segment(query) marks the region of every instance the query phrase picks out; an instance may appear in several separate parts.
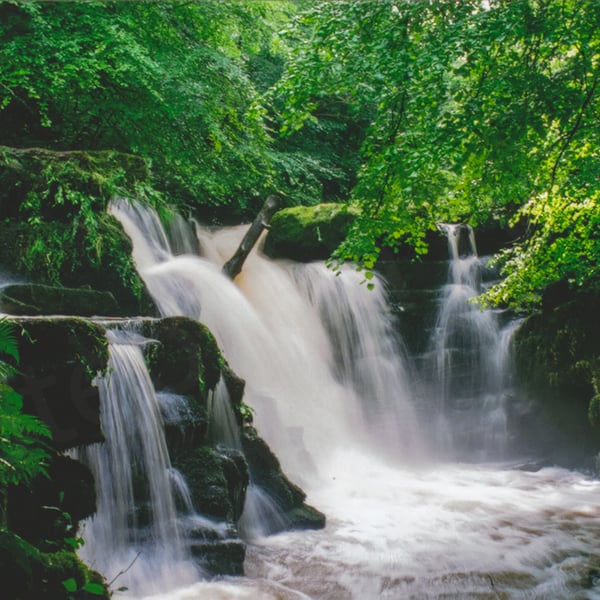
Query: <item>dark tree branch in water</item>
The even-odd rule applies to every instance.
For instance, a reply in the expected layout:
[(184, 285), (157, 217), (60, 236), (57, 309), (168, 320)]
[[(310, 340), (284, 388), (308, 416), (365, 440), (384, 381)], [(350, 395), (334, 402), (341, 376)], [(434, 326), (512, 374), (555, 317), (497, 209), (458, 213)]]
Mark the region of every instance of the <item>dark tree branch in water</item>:
[(234, 255), (227, 261), (223, 267), (223, 273), (233, 280), (240, 272), (244, 262), (262, 233), (263, 229), (268, 228), (270, 220), (277, 209), (279, 204), (278, 198), (272, 195), (268, 197), (259, 213), (246, 233)]

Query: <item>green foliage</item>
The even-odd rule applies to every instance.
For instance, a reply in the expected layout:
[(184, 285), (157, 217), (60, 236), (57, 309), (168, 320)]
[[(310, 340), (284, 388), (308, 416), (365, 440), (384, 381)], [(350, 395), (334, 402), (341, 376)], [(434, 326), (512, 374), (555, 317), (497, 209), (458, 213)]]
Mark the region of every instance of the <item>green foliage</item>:
[[(4, 360), (0, 360), (0, 490), (4, 490), (10, 485), (29, 482), (38, 474), (45, 474), (48, 460), (48, 456), (42, 441), (50, 437), (49, 429), (36, 418), (22, 412), (23, 402), (21, 396), (5, 383), (7, 377), (15, 371), (15, 367)], [(0, 353), (6, 357), (11, 357), (15, 363), (18, 359), (18, 347), (11, 327), (4, 319), (0, 319)]]
[(351, 113), (369, 116), (369, 123), (360, 151), (362, 164), (351, 196), (362, 208), (362, 216), (337, 255), (372, 267), (382, 246), (396, 247), (405, 240), (414, 245), (418, 254), (427, 251), (423, 236), (439, 222), (466, 221), (473, 225), (495, 222), (505, 226), (510, 220), (525, 219), (530, 226), (529, 237), (505, 256), (507, 280), (487, 296), (488, 301), (525, 305), (537, 302), (542, 287), (565, 276), (574, 286), (597, 285), (599, 164), (597, 115), (600, 50), (600, 5), (593, 0), (517, 0), (513, 2), (465, 0), (449, 3), (423, 0), (329, 1), (310, 5), (287, 33), (294, 51), (277, 89), (283, 104), (283, 136), (321, 121), (321, 106), (331, 98), (343, 99)]
[(269, 183), (270, 162), (266, 152), (266, 138), (256, 89), (248, 75), (248, 58), (267, 46), (272, 35), (267, 24), (273, 19), (279, 19), (285, 2), (251, 2), (208, 0), (201, 2), (113, 2), (51, 3), (14, 0), (0, 4), (0, 65), (0, 130), (6, 143), (43, 144), (54, 148), (85, 149), (109, 148), (141, 155), (151, 161), (158, 185), (185, 203), (217, 204), (234, 200), (241, 208), (258, 201)]

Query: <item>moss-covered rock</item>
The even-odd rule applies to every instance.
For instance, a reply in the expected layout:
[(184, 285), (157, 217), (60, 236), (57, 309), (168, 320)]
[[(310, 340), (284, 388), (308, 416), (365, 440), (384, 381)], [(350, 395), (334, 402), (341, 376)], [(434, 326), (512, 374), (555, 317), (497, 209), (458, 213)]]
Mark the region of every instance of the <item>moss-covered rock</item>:
[(600, 447), (600, 436), (593, 429), (589, 417), (595, 418), (597, 406), (593, 399), (598, 393), (595, 383), (597, 367), (600, 363), (600, 321), (597, 314), (600, 303), (600, 293), (563, 294), (560, 289), (553, 289), (544, 297), (543, 311), (528, 318), (516, 332), (514, 342), (517, 374), (520, 385), (536, 399), (540, 407), (540, 419), (546, 419), (562, 435), (566, 436), (574, 451), (584, 457), (594, 455)]
[(208, 428), (208, 405), (210, 393), (216, 387), (221, 375), (221, 367), (225, 364), (212, 333), (202, 324), (186, 317), (169, 317), (163, 319), (145, 321), (142, 328), (143, 334), (157, 342), (146, 347), (146, 359), (155, 388), (160, 392), (177, 394), (183, 402), (182, 409), (173, 421), (165, 414), (166, 435), (169, 447), (175, 451), (184, 445), (189, 448), (204, 445)]
[(357, 215), (356, 211), (342, 204), (329, 203), (309, 207), (299, 206), (282, 209), (273, 216), (264, 245), (264, 253), (274, 258), (287, 258), (304, 262), (328, 258), (345, 238)]
[(170, 317), (144, 323), (144, 335), (160, 342), (159, 344), (151, 346), (147, 356), (149, 369), (156, 389), (168, 389), (179, 394), (188, 394), (205, 402), (209, 391), (214, 389), (219, 380), (223, 359), (213, 335), (207, 327), (195, 320), (185, 317)]
[(0, 146), (0, 266), (31, 282), (76, 287), (87, 285), (99, 290), (112, 292), (119, 304), (121, 315), (156, 314), (156, 310), (149, 298), (137, 273), (131, 255), (131, 242), (116, 219), (106, 213), (107, 204), (114, 195), (134, 194), (139, 184), (147, 182), (149, 173), (142, 158), (115, 152), (57, 152), (36, 148), (23, 149)]
[(94, 208), (102, 212), (116, 190), (135, 192), (136, 184), (149, 181), (149, 172), (146, 162), (141, 157), (109, 150), (103, 151), (58, 151), (41, 148), (19, 148), (0, 146), (0, 218), (20, 218), (23, 206), (33, 198), (40, 198), (42, 203), (41, 217), (46, 220), (64, 219), (74, 215), (77, 208), (64, 201), (60, 194), (65, 190), (75, 190), (85, 194), (94, 201)]
[(206, 446), (182, 451), (174, 458), (174, 465), (182, 474), (185, 478), (196, 510), (203, 514), (221, 520), (235, 523), (242, 514), (246, 490), (249, 482), (246, 462), (243, 456), (238, 451), (211, 448)]
[(242, 443), (252, 481), (266, 491), (277, 504), (284, 513), (290, 529), (317, 529), (325, 526), (325, 516), (317, 510), (304, 502), (306, 495), (300, 488), (289, 480), (282, 471), (279, 461), (266, 443), (252, 426), (246, 425), (243, 431)]
[(36, 284), (13, 284), (0, 288), (0, 310), (10, 315), (58, 315), (91, 316), (97, 315), (110, 316), (117, 316), (121, 314), (119, 307), (112, 293), (88, 289), (78, 289)]
[(20, 318), (12, 320), (20, 333), (18, 340), (20, 359), (20, 372), (10, 384), (23, 396), (25, 411), (42, 419), (51, 429), (53, 446), (60, 450), (104, 440), (100, 425), (99, 394), (94, 382), (96, 375), (106, 369), (108, 358), (108, 346), (104, 329), (93, 322), (77, 318), (49, 318), (33, 319)]

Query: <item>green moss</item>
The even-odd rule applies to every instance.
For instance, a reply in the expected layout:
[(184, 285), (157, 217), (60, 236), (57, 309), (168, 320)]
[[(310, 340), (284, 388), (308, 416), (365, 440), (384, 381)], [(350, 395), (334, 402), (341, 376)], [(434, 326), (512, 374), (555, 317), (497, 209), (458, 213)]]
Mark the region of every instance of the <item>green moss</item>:
[(308, 261), (328, 258), (345, 238), (358, 213), (354, 210), (342, 204), (329, 203), (309, 207), (299, 206), (283, 209), (277, 212), (271, 220), (270, 229), (265, 241), (264, 250), (267, 255), (278, 258), (286, 258), (302, 261)]

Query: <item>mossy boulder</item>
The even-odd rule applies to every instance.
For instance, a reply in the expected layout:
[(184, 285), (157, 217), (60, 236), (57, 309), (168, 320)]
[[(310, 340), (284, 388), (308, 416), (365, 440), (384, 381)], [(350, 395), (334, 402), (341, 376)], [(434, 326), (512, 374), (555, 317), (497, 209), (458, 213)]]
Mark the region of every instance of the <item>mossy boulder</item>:
[(88, 289), (78, 289), (36, 284), (13, 284), (0, 288), (0, 310), (10, 315), (57, 315), (90, 316), (98, 315), (109, 316), (117, 316), (122, 313), (112, 293)]
[(234, 523), (238, 520), (242, 513), (245, 500), (246, 489), (249, 483), (247, 464), (242, 454), (234, 450), (228, 449), (218, 449), (205, 446), (180, 452), (174, 459), (174, 465), (185, 477), (196, 511), (219, 520)]
[(150, 346), (147, 356), (148, 365), (156, 389), (168, 389), (176, 393), (192, 395), (205, 403), (209, 391), (214, 389), (220, 377), (223, 360), (214, 336), (206, 326), (192, 319), (185, 317), (169, 317), (155, 321), (147, 321), (144, 325), (144, 335), (156, 340), (160, 343)]
[(190, 447), (199, 446), (204, 444), (208, 428), (208, 402), (211, 391), (215, 389), (221, 375), (221, 368), (225, 364), (212, 333), (202, 324), (186, 317), (168, 317), (163, 319), (144, 321), (143, 334), (157, 342), (146, 346), (146, 361), (156, 390), (161, 393), (179, 396), (178, 402), (182, 408), (172, 421), (165, 413), (165, 427), (169, 448), (174, 451), (183, 446)]
[(61, 450), (104, 440), (100, 424), (99, 393), (94, 381), (97, 374), (105, 371), (108, 360), (108, 344), (103, 327), (90, 321), (77, 318), (57, 318), (17, 319), (10, 320), (17, 326), (20, 360), (19, 373), (10, 383), (23, 397), (25, 411), (42, 419), (51, 429), (53, 446)]
[(58, 152), (36, 148), (23, 149), (0, 146), (0, 267), (30, 282), (71, 287), (89, 286), (102, 291), (112, 292), (119, 304), (121, 315), (156, 314), (156, 309), (146, 293), (131, 257), (131, 242), (116, 219), (106, 213), (107, 204), (114, 195), (133, 195), (139, 184), (147, 182), (149, 172), (142, 158), (115, 152)]
[(246, 425), (243, 430), (242, 443), (252, 481), (267, 492), (283, 512), (289, 524), (289, 529), (318, 529), (325, 526), (325, 517), (321, 512), (305, 503), (306, 494), (296, 485), (289, 480), (282, 471), (279, 461), (266, 443), (258, 434), (254, 427)]
[(286, 258), (304, 262), (328, 258), (345, 238), (351, 226), (358, 214), (355, 209), (350, 208), (343, 204), (327, 203), (314, 206), (299, 206), (282, 209), (273, 216), (263, 249), (268, 256), (275, 258)]
[(544, 298), (543, 311), (527, 318), (517, 331), (514, 339), (515, 361), (519, 383), (537, 402), (540, 407), (540, 418), (548, 421), (581, 457), (589, 457), (600, 449), (600, 435), (593, 429), (589, 416), (593, 418), (595, 425), (597, 408), (594, 398), (600, 392), (597, 388), (600, 377), (600, 322), (597, 315), (600, 304), (600, 293), (572, 293), (564, 291), (563, 285), (549, 291)]

